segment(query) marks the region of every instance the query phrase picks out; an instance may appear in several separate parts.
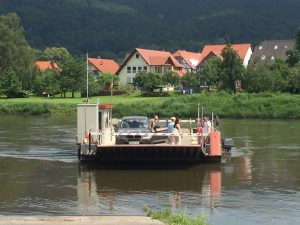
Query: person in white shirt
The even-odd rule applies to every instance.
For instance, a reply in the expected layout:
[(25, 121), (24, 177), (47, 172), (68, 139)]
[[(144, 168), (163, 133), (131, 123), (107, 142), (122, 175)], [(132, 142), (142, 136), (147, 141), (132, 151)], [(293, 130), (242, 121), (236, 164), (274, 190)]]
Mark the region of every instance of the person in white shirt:
[(204, 117), (203, 121), (204, 121), (203, 129), (203, 133), (207, 135), (209, 135), (209, 134), (211, 131), (211, 123), (207, 117)]

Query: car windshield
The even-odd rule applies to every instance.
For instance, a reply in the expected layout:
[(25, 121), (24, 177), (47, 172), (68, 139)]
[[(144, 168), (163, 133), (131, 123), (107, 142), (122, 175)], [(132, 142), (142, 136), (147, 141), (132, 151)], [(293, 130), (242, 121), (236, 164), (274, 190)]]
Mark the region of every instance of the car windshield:
[(148, 122), (146, 119), (132, 118), (128, 119), (130, 118), (126, 119), (128, 118), (121, 120), (120, 128), (141, 128), (143, 129), (148, 128)]

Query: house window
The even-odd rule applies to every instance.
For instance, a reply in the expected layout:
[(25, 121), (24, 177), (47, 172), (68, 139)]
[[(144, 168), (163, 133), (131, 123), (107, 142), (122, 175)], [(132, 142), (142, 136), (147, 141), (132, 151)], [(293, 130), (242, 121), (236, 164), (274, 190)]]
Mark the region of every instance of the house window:
[(261, 60), (265, 60), (265, 55), (262, 55), (261, 58)]
[(142, 67), (140, 65), (138, 68), (138, 72), (141, 72), (142, 71)]
[(155, 73), (162, 73), (162, 68), (159, 66), (155, 66)]
[(259, 50), (261, 50), (263, 47), (264, 46), (259, 46)]
[(271, 58), (271, 60), (274, 60), (275, 59), (273, 55)]
[(129, 65), (127, 68), (127, 73), (131, 73), (131, 67)]
[(285, 44), (284, 48), (287, 49), (287, 46)]
[(131, 77), (127, 77), (127, 83), (130, 84), (131, 84)]
[(144, 66), (143, 69), (145, 71), (147, 71), (147, 66)]
[(171, 71), (172, 69), (172, 67), (170, 66), (168, 66), (166, 67), (165, 68), (166, 71)]
[(135, 73), (136, 73), (136, 67), (132, 67), (132, 72)]
[(275, 45), (274, 48), (275, 50), (278, 49), (278, 45)]
[(136, 56), (137, 60), (139, 58), (139, 54), (137, 52)]

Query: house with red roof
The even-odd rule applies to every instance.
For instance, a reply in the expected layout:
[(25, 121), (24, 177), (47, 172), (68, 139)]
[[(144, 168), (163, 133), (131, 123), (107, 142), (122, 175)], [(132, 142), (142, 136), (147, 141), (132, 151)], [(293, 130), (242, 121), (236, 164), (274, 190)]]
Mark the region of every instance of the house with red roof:
[(119, 68), (120, 67), (118, 63), (111, 59), (91, 58), (88, 58), (88, 62), (89, 70), (94, 72), (93, 73), (96, 75), (100, 75), (104, 73), (107, 73), (116, 74)]
[[(228, 45), (205, 45), (202, 51), (202, 58), (199, 64), (199, 66), (203, 65), (204, 62), (208, 59), (212, 57), (218, 57), (222, 58), (221, 54), (223, 49)], [(251, 44), (247, 43), (248, 44), (233, 44), (232, 43), (231, 48), (236, 51), (243, 63), (244, 67), (247, 67), (252, 54)]]
[(60, 70), (61, 72), (61, 68), (52, 60), (48, 60), (50, 61), (36, 61), (35, 64), (38, 69), (42, 72), (46, 71), (47, 70), (54, 70), (59, 72)]
[(185, 51), (186, 50), (177, 50), (173, 55), (182, 66), (187, 73), (197, 73), (198, 71), (198, 66), (202, 59), (202, 55), (201, 53)]
[(120, 67), (117, 73), (119, 77), (120, 84), (133, 84), (135, 76), (138, 72), (146, 72), (159, 73), (163, 74), (167, 71), (172, 71), (177, 73), (182, 76), (185, 72), (182, 65), (180, 64), (170, 52), (164, 51), (153, 50), (137, 48), (132, 51), (130, 55), (126, 57), (123, 63)]

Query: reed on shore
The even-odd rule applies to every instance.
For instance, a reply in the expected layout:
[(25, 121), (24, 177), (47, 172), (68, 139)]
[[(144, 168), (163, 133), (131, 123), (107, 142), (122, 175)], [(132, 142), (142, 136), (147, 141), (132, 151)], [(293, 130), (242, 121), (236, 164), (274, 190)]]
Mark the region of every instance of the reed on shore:
[(179, 213), (173, 213), (170, 209), (166, 209), (161, 211), (154, 211), (152, 210), (148, 207), (144, 207), (144, 210), (147, 214), (147, 216), (152, 217), (150, 218), (158, 220), (166, 224), (171, 225), (208, 225), (208, 224), (203, 216), (200, 215), (196, 217), (193, 217), (183, 212)]

